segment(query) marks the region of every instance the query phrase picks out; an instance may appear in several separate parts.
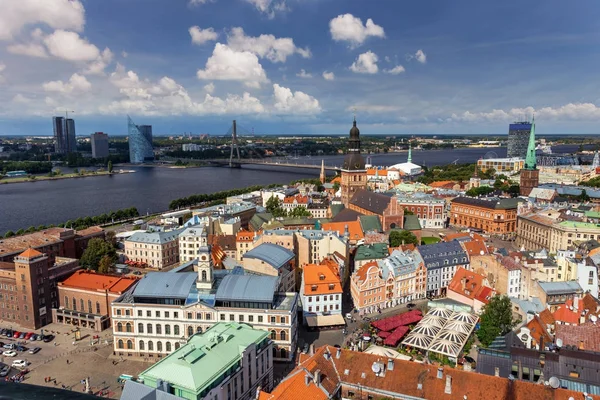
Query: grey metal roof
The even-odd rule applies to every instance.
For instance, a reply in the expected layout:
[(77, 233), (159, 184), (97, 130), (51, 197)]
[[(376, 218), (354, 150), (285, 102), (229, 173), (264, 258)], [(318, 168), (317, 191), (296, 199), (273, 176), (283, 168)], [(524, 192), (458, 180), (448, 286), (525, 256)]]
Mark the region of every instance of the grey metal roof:
[(150, 272), (141, 279), (137, 285), (133, 293), (133, 297), (155, 297), (178, 298), (187, 298), (191, 288), (195, 283), (198, 274), (194, 272)]
[(526, 313), (535, 314), (539, 313), (545, 309), (539, 298), (535, 297), (531, 297), (531, 300), (520, 299), (511, 297), (510, 299), (512, 303), (518, 305), (523, 312)]
[(372, 192), (364, 189), (360, 189), (355, 192), (350, 201), (350, 203), (356, 206), (367, 210), (376, 214), (381, 215), (388, 206), (392, 198), (392, 197), (385, 194)]
[(546, 282), (540, 281), (538, 283), (540, 287), (545, 293), (549, 295), (564, 294), (568, 294), (578, 292), (582, 292), (583, 290), (577, 281), (551, 282)]
[(274, 295), (277, 289), (277, 277), (252, 275), (237, 275), (231, 274), (224, 277), (217, 290), (216, 295), (216, 300), (221, 301), (239, 301), (262, 302), (273, 302)]
[(144, 385), (135, 381), (127, 380), (124, 387), (120, 400), (177, 400), (181, 398), (161, 390)]
[(267, 243), (263, 243), (243, 255), (244, 258), (252, 258), (261, 260), (269, 264), (275, 268), (279, 269), (294, 258), (294, 253), (287, 249), (278, 245)]
[[(423, 259), (427, 268), (433, 268), (466, 264), (467, 255), (458, 241), (451, 241), (449, 242), (441, 242), (433, 244), (419, 246), (417, 248)], [(448, 264), (444, 264), (446, 260)]]
[(130, 242), (135, 242), (151, 244), (162, 244), (173, 241), (178, 238), (179, 234), (182, 232), (182, 228), (166, 232), (136, 232), (126, 240)]
[(504, 199), (494, 198), (482, 198), (464, 197), (460, 196), (452, 200), (452, 203), (457, 203), (475, 206), (484, 208), (493, 209), (516, 209), (519, 203), (524, 202), (524, 200), (519, 198), (508, 198)]

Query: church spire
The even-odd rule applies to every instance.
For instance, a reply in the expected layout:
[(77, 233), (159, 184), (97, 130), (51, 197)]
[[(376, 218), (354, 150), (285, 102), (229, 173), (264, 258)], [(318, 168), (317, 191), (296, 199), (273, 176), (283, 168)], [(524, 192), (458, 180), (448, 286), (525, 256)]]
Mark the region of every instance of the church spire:
[(322, 162), (320, 174), (320, 181), (323, 185), (325, 183), (326, 179), (326, 175), (325, 170), (324, 161), (322, 158)]
[(408, 157), (407, 161), (408, 163), (412, 163), (412, 151), (411, 142), (409, 141)]
[(535, 131), (535, 118), (533, 117), (530, 134), (526, 157), (524, 169), (531, 170), (535, 170), (537, 166), (536, 157)]

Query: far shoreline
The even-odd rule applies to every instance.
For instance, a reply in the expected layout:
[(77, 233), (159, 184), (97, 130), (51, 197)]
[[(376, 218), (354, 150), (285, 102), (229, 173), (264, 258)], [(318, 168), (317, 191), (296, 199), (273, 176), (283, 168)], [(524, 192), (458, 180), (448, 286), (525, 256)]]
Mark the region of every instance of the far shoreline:
[(31, 183), (45, 181), (68, 179), (73, 179), (91, 177), (109, 176), (122, 174), (133, 173), (136, 171), (132, 170), (122, 170), (120, 171), (116, 171), (110, 172), (106, 171), (100, 172), (93, 172), (82, 174), (77, 174), (73, 173), (69, 174), (54, 176), (37, 175), (17, 177), (13, 178), (4, 178), (0, 180), (0, 185), (10, 184), (27, 183)]

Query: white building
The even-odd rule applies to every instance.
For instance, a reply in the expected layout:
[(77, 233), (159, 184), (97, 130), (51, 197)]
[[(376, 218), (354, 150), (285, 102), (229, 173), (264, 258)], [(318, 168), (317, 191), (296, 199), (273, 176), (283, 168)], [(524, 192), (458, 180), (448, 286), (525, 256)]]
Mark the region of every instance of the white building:
[(304, 323), (311, 327), (336, 326), (345, 324), (342, 314), (342, 303), (343, 291), (339, 273), (337, 266), (333, 263), (326, 263), (322, 264), (311, 264), (304, 266), (300, 291), (302, 302), (303, 315)]
[(416, 193), (411, 196), (406, 196), (398, 197), (398, 204), (404, 209), (414, 214), (418, 218), (422, 228), (443, 228), (447, 220), (447, 213), (444, 199), (434, 197), (428, 194)]
[(198, 258), (201, 252), (201, 248), (208, 246), (208, 235), (206, 230), (201, 226), (192, 226), (183, 230), (179, 235), (179, 251), (180, 261), (184, 263), (192, 261)]

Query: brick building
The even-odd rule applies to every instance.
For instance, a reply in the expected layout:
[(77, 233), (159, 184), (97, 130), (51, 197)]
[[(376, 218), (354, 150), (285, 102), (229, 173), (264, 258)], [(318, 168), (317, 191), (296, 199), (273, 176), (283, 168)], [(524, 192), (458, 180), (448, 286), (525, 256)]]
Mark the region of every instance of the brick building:
[(58, 307), (58, 296), (57, 283), (79, 269), (78, 260), (60, 257), (51, 258), (34, 249), (29, 248), (14, 258), (14, 262), (0, 262), (0, 320), (9, 323), (14, 323), (29, 329), (37, 329), (51, 322), (51, 308)]
[(79, 270), (65, 280), (58, 283), (58, 308), (52, 307), (52, 320), (55, 322), (90, 328), (99, 331), (110, 328), (110, 304), (129, 289), (137, 280), (136, 278), (115, 276), (96, 273), (92, 271)]
[(451, 209), (450, 224), (456, 226), (480, 229), (487, 233), (496, 234), (503, 234), (516, 232), (517, 228), (517, 210), (520, 199), (502, 199), (494, 198), (486, 199), (482, 198), (458, 197), (451, 202)]
[(358, 189), (349, 202), (348, 208), (365, 215), (375, 215), (379, 217), (384, 231), (397, 228), (403, 228), (404, 222), (404, 209), (399, 205), (396, 195), (390, 196), (384, 194), (372, 192), (365, 189)]

